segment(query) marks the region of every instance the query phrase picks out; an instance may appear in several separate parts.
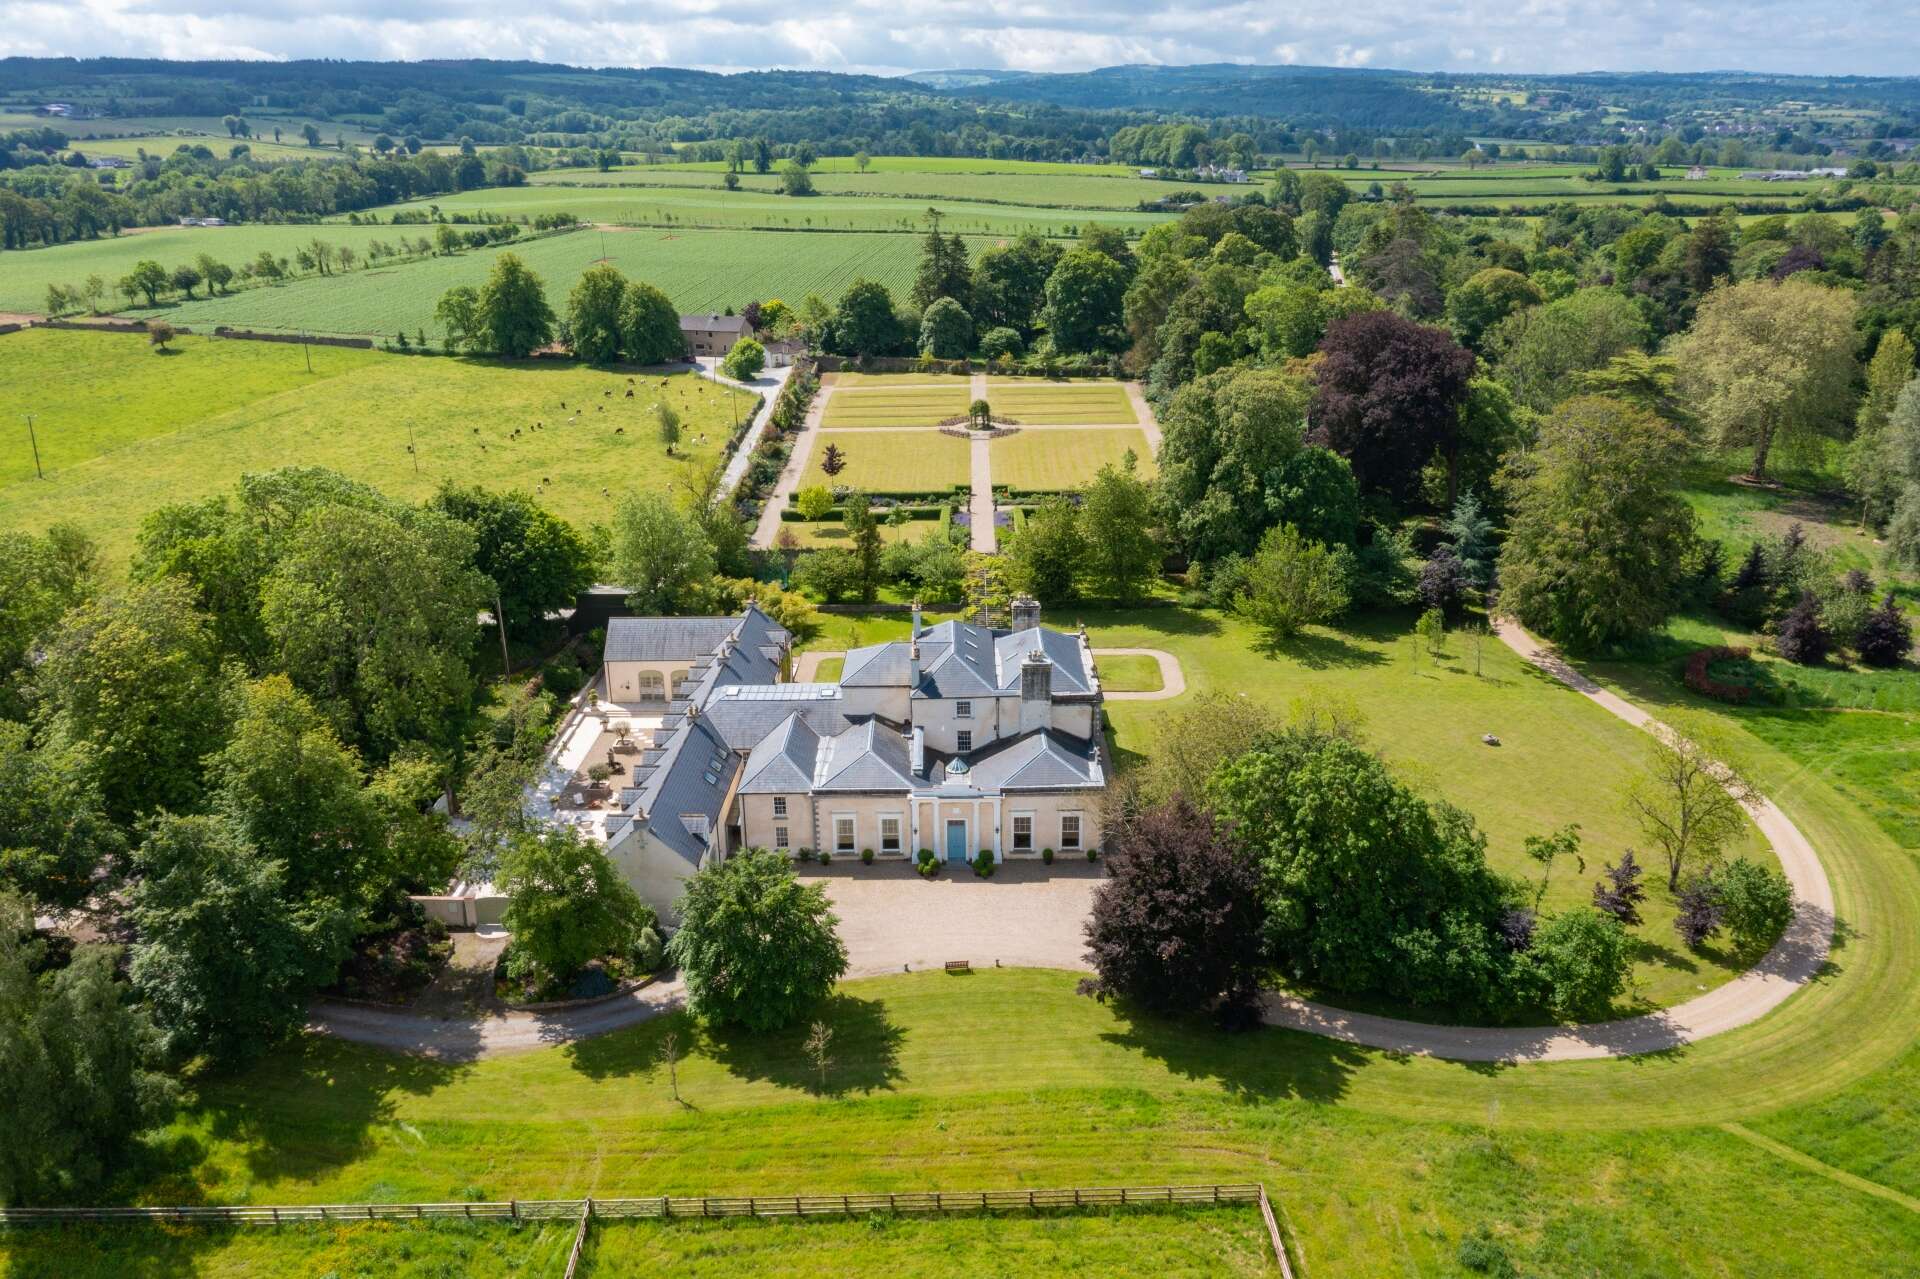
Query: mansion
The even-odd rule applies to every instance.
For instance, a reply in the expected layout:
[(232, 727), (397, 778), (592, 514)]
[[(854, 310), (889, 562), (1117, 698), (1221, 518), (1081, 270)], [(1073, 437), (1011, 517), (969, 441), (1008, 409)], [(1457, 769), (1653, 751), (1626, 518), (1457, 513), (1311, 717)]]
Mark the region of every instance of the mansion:
[(660, 723), (621, 784), (602, 828), (609, 857), (638, 892), (668, 918), (688, 876), (743, 846), (831, 853), (835, 859), (912, 860), (922, 848), (949, 862), (970, 862), (983, 850), (996, 860), (1084, 854), (1098, 846), (1101, 802), (1107, 781), (1100, 680), (1086, 635), (1041, 627), (1038, 604), (1024, 598), (1013, 602), (1011, 630), (950, 621), (924, 627), (916, 604), (908, 638), (852, 650), (838, 682), (783, 683), (792, 636), (751, 603), (738, 618), (616, 618), (607, 627), (604, 679), (610, 701), (630, 709), (656, 698)]

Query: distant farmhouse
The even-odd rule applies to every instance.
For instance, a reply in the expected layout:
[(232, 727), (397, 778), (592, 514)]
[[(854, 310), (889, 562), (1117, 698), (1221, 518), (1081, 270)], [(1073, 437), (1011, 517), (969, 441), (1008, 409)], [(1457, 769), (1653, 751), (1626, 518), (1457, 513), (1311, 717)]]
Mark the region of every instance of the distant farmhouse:
[[(1043, 627), (1036, 602), (1015, 600), (1011, 630), (954, 621), (924, 627), (916, 605), (908, 638), (848, 652), (840, 682), (783, 683), (792, 636), (752, 604), (737, 618), (615, 618), (607, 625), (602, 703), (574, 751), (575, 760), (618, 763), (625, 775), (609, 778), (607, 802), (597, 801), (570, 766), (546, 816), (603, 838), (611, 861), (643, 897), (668, 916), (690, 875), (744, 847), (829, 851), (835, 858), (908, 861), (923, 847), (944, 861), (1041, 857), (1044, 850), (1077, 857), (1098, 846), (1100, 806), (1109, 775), (1101, 737), (1103, 695), (1087, 636)], [(658, 722), (644, 746), (635, 721)]]
[(750, 335), (751, 329), (744, 317), (736, 315), (703, 314), (680, 316), (680, 326), (689, 356), (725, 356), (741, 337)]

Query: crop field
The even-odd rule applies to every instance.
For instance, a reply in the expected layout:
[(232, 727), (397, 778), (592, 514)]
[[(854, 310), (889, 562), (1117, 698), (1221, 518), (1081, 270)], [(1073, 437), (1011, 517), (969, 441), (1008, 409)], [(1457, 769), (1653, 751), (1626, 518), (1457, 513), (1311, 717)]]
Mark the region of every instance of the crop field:
[(969, 400), (968, 384), (956, 381), (952, 386), (910, 386), (838, 389), (827, 399), (821, 426), (832, 428), (931, 426), (966, 413)]
[[(803, 483), (855, 488), (874, 494), (927, 493), (970, 484), (970, 446), (968, 440), (929, 429), (903, 430), (822, 431), (817, 434)], [(845, 469), (836, 477), (827, 477), (820, 467), (828, 443), (838, 446), (846, 461)]]
[[(615, 499), (629, 490), (666, 490), (683, 472), (716, 458), (736, 417), (752, 409), (755, 399), (688, 374), (610, 372), (557, 362), (503, 363), (314, 348), (311, 378), (299, 345), (184, 338), (173, 356), (154, 355), (139, 335), (30, 330), (0, 338), (0, 402), (34, 414), (41, 444), (65, 459), (34, 480), (26, 431), (14, 428), (0, 438), (0, 526), (40, 531), (57, 520), (75, 521), (95, 537), (112, 572), (126, 564), (140, 520), (155, 507), (227, 490), (244, 474), (292, 465), (326, 466), (401, 498), (423, 499), (445, 479), (492, 488), (525, 488), (549, 509), (583, 529), (608, 517)], [(651, 405), (664, 396), (684, 417), (683, 443), (670, 460), (653, 434)], [(82, 369), (91, 362), (96, 371), (70, 381), (41, 375), (46, 367)], [(625, 398), (630, 375), (637, 395)]]
[[(629, 226), (666, 226), (851, 231), (925, 231), (927, 196), (829, 196), (798, 199), (766, 191), (673, 187), (572, 187), (532, 185), (522, 187), (482, 189), (376, 209), (383, 216), (436, 204), (446, 215), (485, 213), (517, 219), (568, 211), (586, 223)], [(1090, 221), (1142, 230), (1169, 215), (1126, 210), (1074, 211), (1006, 203), (968, 203), (957, 199), (939, 202), (944, 232), (1006, 236), (1030, 232), (1046, 235), (1074, 235)], [(1002, 180), (996, 184), (1002, 192), (1019, 190), (1022, 184)]]
[[(1136, 166), (1115, 163), (1083, 164), (1060, 161), (1029, 161), (983, 157), (942, 156), (932, 157), (900, 156), (871, 156), (869, 173), (895, 173), (900, 172), (968, 174), (988, 173), (1027, 177), (1036, 176), (1135, 176)], [(699, 162), (689, 161), (642, 167), (634, 171), (647, 173), (682, 172), (722, 174), (728, 165), (722, 161)], [(860, 169), (853, 156), (821, 156), (811, 171), (816, 176), (823, 174), (858, 174)]]
[(1093, 480), (1101, 466), (1121, 463), (1129, 449), (1134, 453), (1140, 475), (1151, 478), (1157, 468), (1143, 431), (1136, 428), (1064, 429), (1041, 428), (998, 439), (990, 445), (993, 484), (1028, 492), (1056, 492), (1076, 488)]
[(1116, 383), (1053, 383), (1016, 380), (989, 384), (988, 400), (997, 416), (1003, 415), (1018, 423), (1038, 425), (1113, 425), (1138, 423), (1138, 416), (1124, 387)]
[[(870, 172), (815, 172), (811, 180), (822, 197), (902, 197), (1065, 208), (1135, 210), (1141, 201), (1159, 199), (1175, 193), (1223, 189), (1207, 185), (1143, 179), (1129, 172), (1122, 175), (968, 172), (894, 169)], [(652, 187), (723, 191), (723, 173), (713, 170), (652, 167), (600, 172), (580, 169), (552, 170), (529, 176), (530, 185), (546, 188), (643, 190)], [(782, 188), (779, 173), (736, 175), (742, 191), (777, 192)]]
[[(0, 254), (0, 311), (40, 313), (45, 307), (45, 291), (49, 284), (79, 286), (92, 273), (104, 278), (109, 291), (101, 306), (109, 309), (124, 306), (125, 300), (112, 286), (140, 260), (149, 258), (168, 268), (190, 263), (203, 253), (236, 268), (265, 250), (291, 260), (296, 251), (317, 239), (338, 247), (350, 247), (363, 254), (367, 245), (376, 239), (392, 244), (403, 234), (416, 239), (420, 228), (361, 227), (342, 224), (314, 225), (248, 225), (220, 227), (165, 227)], [(246, 293), (236, 280), (234, 292)]]
[[(550, 303), (559, 311), (581, 272), (603, 260), (664, 290), (682, 312), (718, 311), (773, 296), (795, 301), (812, 291), (832, 302), (859, 277), (879, 281), (900, 297), (911, 287), (920, 256), (920, 238), (911, 235), (732, 231), (584, 230), (538, 238), (500, 249), (476, 250), (259, 289), (143, 313), (197, 326), (224, 324), (268, 330), (387, 335), (424, 329), (435, 342), (442, 331), (432, 315), (437, 301), (448, 287), (483, 284), (498, 252), (516, 252), (544, 281)], [(355, 230), (331, 224), (319, 231)]]

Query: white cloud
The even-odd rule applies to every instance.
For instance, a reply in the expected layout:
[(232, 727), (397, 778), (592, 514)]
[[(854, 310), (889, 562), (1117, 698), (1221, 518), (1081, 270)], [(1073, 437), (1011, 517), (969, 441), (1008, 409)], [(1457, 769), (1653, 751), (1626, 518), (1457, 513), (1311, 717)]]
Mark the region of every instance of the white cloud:
[(1888, 35), (1910, 29), (1906, 0), (1808, 4), (1795, 0), (1678, 0), (1440, 0), (1416, 7), (1399, 0), (1360, 0), (1310, 9), (1239, 0), (849, 0), (803, 9), (773, 0), (552, 0), (534, 10), (503, 0), (319, 0), (292, 12), (279, 0), (5, 0), (0, 54), (196, 58), (524, 58), (598, 66), (673, 65), (725, 69), (771, 65), (880, 73), (972, 65), (1070, 72), (1111, 64), (1266, 60), (1290, 64), (1527, 71), (1745, 69), (1818, 73), (1903, 74), (1912, 70), (1912, 42)]

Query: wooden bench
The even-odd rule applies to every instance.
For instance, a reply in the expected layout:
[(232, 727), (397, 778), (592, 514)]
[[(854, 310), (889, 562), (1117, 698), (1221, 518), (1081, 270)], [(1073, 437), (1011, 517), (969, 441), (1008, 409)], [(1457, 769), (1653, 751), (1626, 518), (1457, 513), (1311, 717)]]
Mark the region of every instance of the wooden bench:
[(970, 961), (964, 960), (951, 960), (945, 961), (945, 971), (949, 973), (971, 973)]

